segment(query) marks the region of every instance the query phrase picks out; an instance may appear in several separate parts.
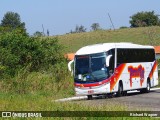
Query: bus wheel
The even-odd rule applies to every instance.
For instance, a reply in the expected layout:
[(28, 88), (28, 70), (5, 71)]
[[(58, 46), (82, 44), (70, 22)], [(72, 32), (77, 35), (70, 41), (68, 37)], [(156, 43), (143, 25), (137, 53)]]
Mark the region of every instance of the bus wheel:
[(122, 84), (119, 84), (117, 95), (117, 97), (121, 97), (123, 92), (123, 88)]
[(141, 89), (140, 92), (140, 93), (144, 93), (145, 91), (145, 89)]
[(123, 91), (123, 96), (127, 96), (127, 91)]
[(93, 99), (92, 95), (87, 95), (88, 100), (92, 100)]
[(150, 82), (151, 81), (147, 80), (147, 87), (145, 88), (145, 92), (148, 93), (150, 92), (151, 84), (150, 86)]

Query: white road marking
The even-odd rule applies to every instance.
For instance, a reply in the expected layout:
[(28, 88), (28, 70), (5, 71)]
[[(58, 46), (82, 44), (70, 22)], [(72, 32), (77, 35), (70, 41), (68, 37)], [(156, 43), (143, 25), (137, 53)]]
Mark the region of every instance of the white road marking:
[[(55, 102), (62, 102), (76, 100), (80, 100), (87, 99), (87, 96), (73, 96), (75, 97), (66, 98), (55, 100)], [(131, 93), (140, 92), (136, 90), (135, 90), (133, 91), (129, 91), (126, 93)], [(150, 90), (152, 91), (156, 90), (160, 90), (160, 88), (151, 88)]]
[(74, 97), (66, 98), (55, 100), (57, 102), (62, 102), (67, 101), (78, 100), (87, 99), (87, 96), (76, 96)]

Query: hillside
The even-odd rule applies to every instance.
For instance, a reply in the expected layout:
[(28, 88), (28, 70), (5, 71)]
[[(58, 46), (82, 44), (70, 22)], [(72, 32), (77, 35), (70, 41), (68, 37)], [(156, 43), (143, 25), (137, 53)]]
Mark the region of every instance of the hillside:
[(66, 46), (66, 52), (75, 52), (80, 48), (84, 46), (98, 43), (115, 42), (130, 42), (139, 44), (150, 45), (160, 45), (160, 27), (143, 27), (141, 28), (133, 28), (119, 29), (114, 31), (112, 30), (102, 30), (90, 32), (83, 33), (67, 34), (66, 35), (58, 36), (59, 42), (64, 45)]

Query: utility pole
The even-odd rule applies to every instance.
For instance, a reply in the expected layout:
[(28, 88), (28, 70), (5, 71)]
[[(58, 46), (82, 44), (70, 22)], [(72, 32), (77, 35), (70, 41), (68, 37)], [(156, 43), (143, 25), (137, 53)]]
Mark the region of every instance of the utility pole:
[(44, 28), (43, 23), (42, 25), (43, 34), (45, 37)]
[(113, 28), (115, 31), (115, 28), (111, 18), (109, 12), (108, 15)]

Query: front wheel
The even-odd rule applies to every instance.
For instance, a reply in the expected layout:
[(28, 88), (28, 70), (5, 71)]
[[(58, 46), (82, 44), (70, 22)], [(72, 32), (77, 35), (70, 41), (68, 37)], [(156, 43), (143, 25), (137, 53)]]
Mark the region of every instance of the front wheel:
[(93, 99), (92, 95), (87, 95), (88, 100), (92, 100)]
[(119, 84), (117, 95), (117, 97), (121, 97), (123, 93), (123, 88), (122, 84)]

